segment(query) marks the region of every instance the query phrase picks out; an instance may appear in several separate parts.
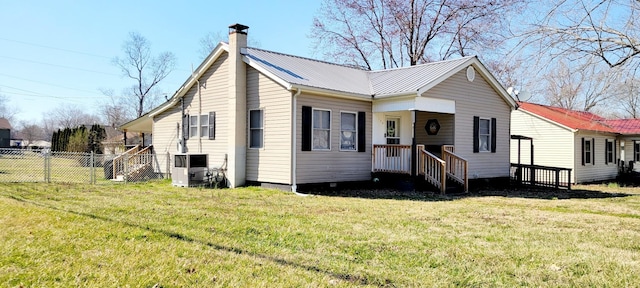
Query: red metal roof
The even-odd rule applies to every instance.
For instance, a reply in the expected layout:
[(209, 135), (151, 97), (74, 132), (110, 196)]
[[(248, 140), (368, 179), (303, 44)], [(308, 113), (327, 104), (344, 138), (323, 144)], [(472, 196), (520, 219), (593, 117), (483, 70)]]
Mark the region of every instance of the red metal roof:
[(562, 108), (537, 104), (524, 102), (519, 102), (519, 109), (521, 109), (537, 115), (572, 129), (593, 131), (615, 133), (620, 133), (615, 129), (603, 123), (606, 119), (592, 113), (588, 112), (571, 110)]
[(640, 119), (616, 119), (614, 120), (604, 120), (603, 122), (614, 129), (621, 134), (640, 134)]

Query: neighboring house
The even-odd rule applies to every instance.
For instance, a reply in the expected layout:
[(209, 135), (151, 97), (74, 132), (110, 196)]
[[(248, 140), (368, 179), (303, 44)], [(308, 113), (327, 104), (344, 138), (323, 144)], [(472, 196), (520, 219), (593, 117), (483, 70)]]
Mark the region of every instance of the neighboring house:
[(11, 146), (11, 126), (9, 122), (6, 118), (0, 118), (0, 148), (10, 148)]
[[(290, 186), (295, 192), (297, 185), (370, 180), (373, 172), (431, 175), (441, 162), (424, 159), (435, 155), (454, 160), (447, 162), (447, 171), (460, 170), (464, 175), (458, 175), (464, 183), (468, 178), (495, 178), (506, 179), (509, 175), (510, 116), (517, 104), (475, 56), (402, 68), (373, 71), (247, 47), (247, 26), (230, 25), (229, 43), (220, 43), (168, 101), (139, 118), (121, 126), (125, 132), (153, 133), (153, 148), (157, 154), (198, 153), (208, 154), (209, 168), (224, 168), (231, 188), (249, 183), (272, 183)], [(157, 172), (168, 173), (166, 163), (159, 163)], [(419, 149), (420, 145), (433, 152), (431, 156)], [(444, 153), (442, 145), (449, 145)]]
[[(511, 134), (533, 138), (534, 151), (530, 151), (530, 146), (522, 145), (519, 152), (516, 145), (511, 144), (511, 163), (518, 163), (518, 154), (520, 154), (520, 164), (532, 164), (572, 169), (572, 183), (582, 183), (614, 179), (617, 175), (620, 146), (618, 139), (619, 132), (608, 125), (605, 119), (592, 113), (569, 110), (557, 107), (521, 102), (518, 109), (512, 113), (511, 126)], [(534, 152), (534, 163), (530, 163), (530, 156)]]
[(622, 162), (618, 165), (625, 167), (633, 166), (634, 170), (638, 172), (640, 171), (640, 165), (632, 165), (636, 162), (640, 161), (640, 119), (615, 119), (611, 120), (604, 120), (603, 122), (615, 130), (619, 134), (617, 138), (617, 146), (619, 150), (618, 155), (619, 158)]

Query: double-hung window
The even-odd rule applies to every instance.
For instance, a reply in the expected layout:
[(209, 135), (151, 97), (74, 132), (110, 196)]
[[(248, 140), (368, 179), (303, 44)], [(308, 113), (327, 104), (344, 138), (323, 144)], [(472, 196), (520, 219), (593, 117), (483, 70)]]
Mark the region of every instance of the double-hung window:
[(313, 146), (313, 150), (331, 150), (330, 143), (331, 111), (327, 110), (313, 109), (313, 141), (312, 139)]
[(605, 155), (606, 159), (605, 164), (612, 163), (614, 162), (614, 145), (615, 141), (610, 141), (607, 139), (605, 139)]
[(263, 135), (264, 130), (263, 121), (263, 110), (250, 110), (249, 115), (249, 127), (250, 131), (249, 136), (249, 148), (263, 148)]
[(583, 154), (584, 164), (590, 164), (592, 163), (593, 151), (593, 141), (590, 139), (585, 139), (583, 143)]
[(479, 121), (479, 129), (478, 133), (479, 149), (480, 152), (488, 152), (492, 151), (491, 148), (491, 119), (480, 118)]
[(190, 138), (199, 136), (198, 135), (198, 116), (196, 115), (191, 115), (189, 121), (189, 129), (190, 133), (189, 134)]
[(340, 143), (340, 151), (357, 151), (357, 119), (357, 114), (354, 112), (341, 112), (341, 120)]
[(205, 115), (200, 115), (200, 137), (209, 137), (209, 115)]

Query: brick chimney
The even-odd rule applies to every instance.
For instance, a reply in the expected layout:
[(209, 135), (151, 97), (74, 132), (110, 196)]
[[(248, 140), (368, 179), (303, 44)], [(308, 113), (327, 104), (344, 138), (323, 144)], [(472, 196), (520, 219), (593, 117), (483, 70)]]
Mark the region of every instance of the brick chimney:
[(229, 26), (229, 53), (228, 57), (229, 69), (229, 97), (228, 102), (229, 122), (229, 128), (227, 177), (231, 187), (237, 187), (245, 184), (246, 178), (247, 122), (246, 89), (246, 66), (242, 59), (241, 50), (247, 46), (247, 31), (249, 27), (241, 24), (234, 24)]

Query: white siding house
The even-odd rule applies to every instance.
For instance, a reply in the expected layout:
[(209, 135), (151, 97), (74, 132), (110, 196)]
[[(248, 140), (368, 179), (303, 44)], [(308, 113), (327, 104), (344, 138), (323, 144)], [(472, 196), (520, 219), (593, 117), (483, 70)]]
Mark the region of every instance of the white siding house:
[[(155, 152), (170, 155), (178, 153), (203, 153), (209, 155), (209, 167), (225, 169), (231, 188), (249, 183), (271, 183), (289, 186), (295, 191), (300, 184), (327, 183), (370, 180), (374, 172), (403, 173), (409, 175), (426, 175), (433, 172), (422, 157), (442, 157), (448, 164), (446, 174), (464, 182), (469, 178), (505, 178), (509, 176), (510, 114), (517, 104), (475, 56), (396, 69), (374, 71), (247, 47), (247, 26), (236, 24), (231, 26), (229, 43), (220, 43), (168, 101), (140, 118), (121, 126), (123, 130), (152, 133)], [(171, 173), (171, 164), (159, 165), (163, 173)]]
[[(561, 108), (529, 103), (519, 103), (519, 109), (512, 113), (511, 128), (511, 134), (532, 137), (534, 149), (533, 164), (530, 159), (531, 152), (529, 144), (521, 145), (520, 156), (520, 164), (532, 164), (572, 169), (572, 183), (581, 183), (615, 179), (618, 172), (617, 164), (619, 147), (617, 131), (604, 123), (604, 119), (596, 115), (586, 112), (573, 111)], [(518, 163), (518, 154), (517, 145), (511, 144), (511, 163)]]

